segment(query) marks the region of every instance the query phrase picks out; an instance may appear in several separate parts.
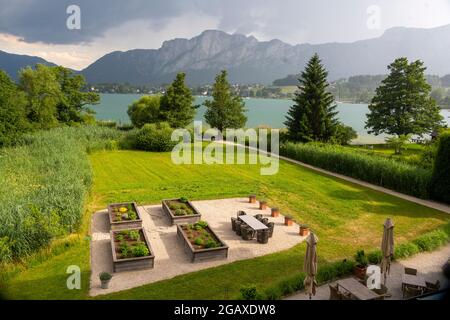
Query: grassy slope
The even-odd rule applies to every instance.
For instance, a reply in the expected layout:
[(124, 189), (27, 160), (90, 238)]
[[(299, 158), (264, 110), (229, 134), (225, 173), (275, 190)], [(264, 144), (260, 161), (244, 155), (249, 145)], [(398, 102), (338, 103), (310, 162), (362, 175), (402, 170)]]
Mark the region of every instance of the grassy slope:
[[(158, 203), (163, 198), (183, 195), (193, 199), (208, 199), (240, 196), (255, 193), (266, 198), (270, 205), (280, 207), (282, 211), (294, 214), (298, 221), (308, 223), (319, 236), (319, 264), (350, 257), (359, 248), (371, 249), (379, 246), (382, 230), (381, 226), (386, 217), (392, 217), (396, 225), (395, 235), (397, 243), (415, 238), (422, 233), (437, 228), (450, 220), (448, 215), (377, 192), (334, 179), (282, 161), (279, 173), (273, 176), (260, 176), (259, 166), (241, 165), (200, 165), (178, 166), (171, 163), (169, 154), (122, 151), (96, 153), (90, 157), (94, 170), (94, 191), (89, 212), (105, 207), (106, 203), (134, 200), (142, 204)], [(208, 299), (215, 298), (219, 299), (235, 297), (243, 283), (255, 283), (261, 288), (267, 287), (283, 278), (291, 272), (300, 270), (304, 246), (302, 244), (289, 250), (250, 260), (241, 261), (151, 284), (102, 297), (122, 299)], [(89, 258), (86, 241), (82, 240), (66, 252), (21, 273), (10, 281), (6, 294), (6, 298), (87, 298)], [(79, 264), (83, 271), (83, 290), (65, 290), (66, 267), (70, 264)]]

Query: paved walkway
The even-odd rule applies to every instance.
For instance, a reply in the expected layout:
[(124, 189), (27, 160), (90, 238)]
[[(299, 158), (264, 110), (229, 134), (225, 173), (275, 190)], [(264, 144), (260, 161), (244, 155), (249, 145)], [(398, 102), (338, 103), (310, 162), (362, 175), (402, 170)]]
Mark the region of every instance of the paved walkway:
[[(91, 268), (90, 295), (94, 296), (127, 289), (188, 273), (240, 260), (249, 259), (288, 249), (301, 242), (306, 238), (299, 235), (299, 226), (295, 224), (289, 227), (284, 225), (284, 218), (281, 214), (278, 218), (272, 218), (270, 208), (261, 211), (258, 204), (248, 204), (248, 198), (234, 198), (228, 199), (197, 201), (192, 202), (202, 215), (202, 220), (207, 221), (217, 234), (229, 247), (227, 259), (200, 262), (192, 263), (185, 252), (184, 246), (178, 239), (176, 233), (176, 226), (170, 226), (169, 222), (160, 205), (138, 207), (143, 221), (143, 226), (155, 256), (155, 265), (152, 269), (114, 273), (109, 289), (101, 289), (98, 274), (104, 271), (112, 273), (113, 269), (112, 255), (109, 231), (110, 227), (106, 209), (93, 214), (91, 225), (92, 238), (91, 247)], [(260, 244), (255, 240), (245, 241), (231, 230), (231, 217), (235, 217), (238, 210), (242, 210), (251, 215), (262, 214), (275, 224), (273, 236), (269, 240), (268, 244)]]
[[(429, 200), (422, 199), (401, 193), (360, 180), (319, 168), (284, 156), (279, 155), (278, 157), (283, 160), (293, 163), (321, 173), (341, 179), (349, 182), (369, 188), (374, 190), (388, 194), (431, 208), (445, 212), (450, 214), (450, 206), (445, 204)], [(228, 144), (232, 144), (237, 145), (236, 143), (225, 141), (218, 141), (218, 143)], [(255, 150), (259, 150), (263, 154), (269, 154), (265, 151), (263, 151), (256, 148), (246, 147), (249, 149)], [(269, 155), (274, 157), (277, 155), (271, 154)]]
[[(442, 271), (442, 267), (450, 257), (450, 244), (440, 249), (432, 252), (422, 253), (407, 259), (392, 263), (391, 267), (391, 271), (387, 278), (386, 286), (388, 287), (388, 292), (393, 296), (385, 299), (398, 300), (402, 300), (402, 295), (401, 284), (404, 271), (404, 267), (411, 267), (417, 269), (419, 274), (423, 275), (426, 281), (431, 282), (439, 280), (441, 284), (441, 288), (445, 288), (450, 286)], [(328, 284), (325, 284), (317, 288), (316, 296), (312, 297), (312, 300), (328, 300), (330, 294)], [(307, 300), (310, 298), (302, 291), (285, 298), (285, 300)]]

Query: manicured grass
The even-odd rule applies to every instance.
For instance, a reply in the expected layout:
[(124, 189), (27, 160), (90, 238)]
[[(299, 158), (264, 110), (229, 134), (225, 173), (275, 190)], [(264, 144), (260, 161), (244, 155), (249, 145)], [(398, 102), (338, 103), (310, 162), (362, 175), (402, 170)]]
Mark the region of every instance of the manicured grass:
[[(395, 224), (395, 238), (397, 244), (417, 237), (423, 233), (439, 228), (450, 221), (450, 215), (384, 194), (335, 179), (283, 161), (278, 174), (271, 176), (260, 176), (259, 165), (176, 165), (171, 162), (170, 153), (153, 153), (130, 151), (113, 151), (93, 153), (90, 158), (94, 172), (94, 187), (89, 212), (103, 208), (110, 202), (136, 201), (140, 204), (157, 204), (164, 198), (183, 196), (196, 200), (244, 196), (253, 193), (268, 200), (270, 206), (279, 206), (282, 212), (293, 214), (298, 222), (309, 224), (319, 237), (318, 252), (320, 265), (346, 258), (351, 258), (358, 248), (369, 250), (380, 247), (383, 221), (390, 216)], [(117, 293), (98, 297), (102, 299), (223, 299), (236, 297), (242, 284), (253, 283), (263, 289), (275, 284), (290, 274), (301, 271), (305, 244), (301, 244), (291, 249), (254, 259), (237, 262), (181, 276)], [(8, 281), (7, 298), (25, 297), (30, 298), (87, 298), (88, 285), (87, 272), (83, 273), (82, 290), (65, 290), (66, 269), (69, 264), (78, 264), (85, 272), (89, 263), (89, 253), (84, 240), (80, 240), (79, 246), (75, 246), (62, 254), (51, 257), (45, 262), (29, 269)], [(84, 220), (90, 221), (88, 213)]]

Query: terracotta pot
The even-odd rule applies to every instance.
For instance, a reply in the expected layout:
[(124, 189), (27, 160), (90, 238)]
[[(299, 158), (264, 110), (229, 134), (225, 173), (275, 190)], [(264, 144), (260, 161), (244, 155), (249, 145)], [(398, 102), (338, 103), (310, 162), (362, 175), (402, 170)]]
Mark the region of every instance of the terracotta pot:
[(249, 198), (249, 203), (256, 203), (256, 196), (254, 195), (250, 195)]
[(260, 201), (260, 210), (264, 210), (267, 209), (267, 202), (265, 201)]
[(292, 226), (293, 224), (293, 219), (288, 217), (285, 217), (285, 225), (288, 226)]
[(357, 278), (361, 279), (365, 279), (367, 268), (368, 267), (361, 267), (355, 266), (354, 269), (354, 274)]
[(309, 228), (305, 227), (300, 227), (299, 230), (299, 235), (302, 236), (307, 236), (309, 233)]
[(278, 217), (280, 213), (279, 209), (277, 208), (272, 208), (271, 211), (271, 216), (274, 217)]

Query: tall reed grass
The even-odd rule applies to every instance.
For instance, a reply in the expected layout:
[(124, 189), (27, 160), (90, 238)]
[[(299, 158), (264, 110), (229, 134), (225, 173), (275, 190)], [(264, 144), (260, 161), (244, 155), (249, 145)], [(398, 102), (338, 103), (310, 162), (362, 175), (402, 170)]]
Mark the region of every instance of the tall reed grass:
[(89, 191), (92, 183), (92, 173), (87, 153), (99, 149), (110, 149), (115, 147), (115, 141), (120, 139), (121, 133), (114, 129), (96, 126), (66, 127), (53, 129), (49, 131), (42, 131), (24, 136), (18, 147), (0, 149), (0, 262), (5, 262), (25, 256), (48, 244), (53, 238), (76, 230), (80, 225), (84, 209), (85, 198)]
[(338, 146), (325, 144), (302, 144), (289, 142), (284, 144), (280, 147), (280, 154), (293, 159), (327, 170), (371, 183), (403, 193), (422, 198), (429, 198), (430, 183), (432, 174), (431, 170), (385, 158), (374, 155), (361, 153)]

